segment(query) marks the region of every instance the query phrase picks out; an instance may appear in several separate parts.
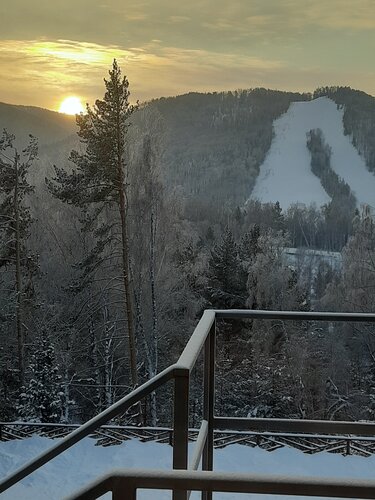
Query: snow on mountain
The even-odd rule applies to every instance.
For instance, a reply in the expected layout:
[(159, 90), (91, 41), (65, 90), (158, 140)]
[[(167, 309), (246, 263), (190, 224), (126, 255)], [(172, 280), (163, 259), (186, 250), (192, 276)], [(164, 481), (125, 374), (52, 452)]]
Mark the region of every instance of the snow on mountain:
[(287, 112), (274, 122), (274, 131), (275, 135), (265, 161), (261, 166), (259, 175), (250, 198), (257, 199), (263, 202), (280, 202), (281, 207), (285, 209), (293, 203), (302, 203), (306, 205), (315, 203), (318, 207), (331, 200), (321, 185), (319, 178), (312, 173), (310, 163), (311, 159), (309, 150), (306, 145), (306, 134), (313, 129), (321, 129), (326, 143), (332, 148), (331, 165), (332, 169), (348, 184), (355, 195), (359, 204), (375, 205), (375, 176), (368, 171), (365, 162), (353, 145), (349, 136), (345, 136), (343, 124), (343, 109), (338, 109), (337, 105), (330, 99), (325, 96), (311, 101), (292, 103)]
[[(127, 441), (117, 446), (102, 447), (96, 446), (94, 439), (86, 438), (1, 495), (2, 500), (56, 500), (71, 494), (115, 468), (139, 468), (172, 469), (172, 449), (169, 445), (151, 442), (143, 443), (136, 440)], [(286, 447), (270, 452), (261, 449), (238, 445), (232, 445), (222, 449), (215, 450), (214, 465), (216, 471), (268, 474), (291, 476), (299, 476), (373, 479), (375, 457), (344, 456), (325, 452), (313, 455), (308, 455), (294, 449)], [(53, 441), (44, 437), (35, 436), (21, 441), (0, 442), (0, 478), (4, 477), (24, 463), (51, 446)], [(172, 498), (169, 492), (140, 490), (139, 500), (164, 500)], [(291, 497), (267, 495), (239, 495), (235, 498), (258, 500), (286, 500)], [(233, 500), (233, 494), (215, 494), (215, 500)], [(196, 500), (200, 497), (198, 493), (193, 493), (191, 498)], [(189, 443), (189, 449), (191, 454), (195, 443)], [(292, 497), (296, 500), (307, 497)], [(101, 498), (110, 498), (109, 494)]]

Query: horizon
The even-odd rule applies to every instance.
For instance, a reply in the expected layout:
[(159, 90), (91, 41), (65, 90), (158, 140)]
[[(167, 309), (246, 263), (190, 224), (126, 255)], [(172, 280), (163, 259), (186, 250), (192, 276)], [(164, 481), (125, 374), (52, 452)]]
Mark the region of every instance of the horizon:
[[(159, 99), (170, 99), (182, 97), (192, 94), (208, 95), (212, 94), (229, 93), (239, 91), (251, 91), (261, 89), (269, 91), (301, 94), (311, 94), (312, 97), (314, 92), (315, 91), (320, 88), (331, 87), (335, 87), (342, 88), (347, 87), (343, 85), (334, 85), (330, 86), (322, 84), (316, 87), (312, 90), (308, 90), (304, 91), (300, 90), (284, 90), (276, 88), (261, 87), (245, 88), (240, 88), (217, 91), (214, 90), (200, 91), (191, 90), (180, 94), (172, 95), (163, 95), (159, 97), (146, 100), (140, 102), (141, 105), (146, 104)], [(47, 107), (24, 103), (5, 102), (0, 100), (0, 104), (19, 107), (36, 108), (68, 116), (76, 116), (73, 114), (65, 113), (56, 109), (47, 108)], [(352, 91), (362, 92), (375, 99), (375, 96), (359, 88), (354, 88), (350, 87)], [(87, 103), (91, 106), (95, 103)]]
[(25, 104), (57, 111), (65, 97), (74, 96), (90, 104), (103, 95), (103, 77), (107, 76), (113, 57), (117, 59), (124, 75), (128, 76), (132, 100), (146, 101), (165, 96), (175, 96), (191, 92), (218, 92), (232, 89), (261, 87), (289, 91), (307, 92), (324, 84), (330, 86), (339, 81), (341, 85), (360, 89), (371, 95), (375, 94), (374, 72), (371, 68), (371, 47), (375, 41), (375, 17), (371, 0), (358, 0), (354, 6), (348, 0), (333, 0), (327, 5), (321, 0), (306, 0), (302, 8), (298, 0), (277, 1), (273, 0), (236, 0), (230, 3), (223, 0), (192, 1), (188, 7), (172, 4), (170, 0), (131, 2), (124, 6), (119, 0), (109, 0), (98, 5), (82, 0), (59, 0), (50, 5), (31, 5), (25, 0), (14, 2), (4, 0), (0, 6), (0, 16), (4, 19), (0, 45), (0, 68), (3, 77), (0, 83), (0, 100), (14, 104)]

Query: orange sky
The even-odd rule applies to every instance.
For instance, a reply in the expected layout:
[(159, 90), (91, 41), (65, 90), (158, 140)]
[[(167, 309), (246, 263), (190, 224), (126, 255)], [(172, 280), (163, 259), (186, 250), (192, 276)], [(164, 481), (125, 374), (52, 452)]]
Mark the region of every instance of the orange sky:
[(375, 95), (375, 73), (373, 59), (375, 40), (375, 0), (192, 0), (188, 3), (169, 0), (141, 0), (137, 1), (109, 0), (98, 1), (92, 0), (1, 0), (0, 7), (1, 30), (0, 35), (0, 101), (18, 104), (26, 104), (58, 109), (63, 98), (73, 94), (90, 103), (103, 94), (103, 80), (115, 56), (129, 79), (132, 97), (140, 100), (195, 91), (212, 91), (261, 86), (289, 90), (311, 90), (321, 85), (349, 85)]

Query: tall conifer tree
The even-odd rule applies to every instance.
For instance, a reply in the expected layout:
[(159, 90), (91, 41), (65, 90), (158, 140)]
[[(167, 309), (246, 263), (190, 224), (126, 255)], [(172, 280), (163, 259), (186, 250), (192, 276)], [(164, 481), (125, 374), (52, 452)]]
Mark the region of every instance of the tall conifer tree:
[[(86, 280), (90, 281), (90, 277), (108, 258), (108, 249), (120, 244), (120, 263), (124, 294), (124, 305), (127, 327), (125, 334), (128, 338), (131, 376), (133, 387), (138, 384), (135, 334), (130, 269), (128, 222), (128, 164), (126, 160), (127, 144), (127, 134), (129, 126), (129, 119), (136, 107), (129, 103), (129, 83), (126, 77), (122, 77), (121, 71), (115, 59), (108, 79), (104, 79), (106, 91), (103, 100), (97, 100), (92, 109), (88, 104), (86, 114), (77, 115), (78, 135), (85, 146), (85, 152), (72, 151), (69, 159), (77, 167), (70, 173), (63, 169), (55, 168), (56, 174), (52, 181), (46, 180), (51, 193), (63, 201), (81, 208), (84, 214), (83, 229), (93, 234), (95, 239), (95, 245), (81, 266), (83, 270), (82, 283)], [(117, 217), (110, 221), (108, 215), (114, 208), (117, 212)], [(119, 227), (119, 234), (115, 231)]]

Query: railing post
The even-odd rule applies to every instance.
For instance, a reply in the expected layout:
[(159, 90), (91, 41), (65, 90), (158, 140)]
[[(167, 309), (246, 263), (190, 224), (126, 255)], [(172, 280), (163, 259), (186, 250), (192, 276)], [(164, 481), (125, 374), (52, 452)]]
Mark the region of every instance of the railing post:
[[(214, 418), (215, 388), (215, 353), (216, 331), (216, 320), (212, 326), (205, 342), (204, 355), (204, 390), (203, 419), (207, 420), (208, 426), (207, 438), (203, 453), (202, 470), (213, 471), (214, 432), (213, 422)], [(212, 492), (202, 492), (202, 500), (212, 500)]]
[(112, 489), (112, 500), (137, 500), (137, 489), (133, 483), (133, 481), (127, 481), (115, 480)]
[[(174, 433), (173, 440), (173, 469), (183, 469), (187, 470), (188, 466), (188, 439), (189, 417), (189, 370), (179, 369), (175, 375), (174, 384), (174, 424), (173, 429)], [(187, 500), (187, 491), (182, 491), (178, 490), (173, 492), (173, 500)]]
[(346, 445), (346, 455), (351, 455), (350, 440), (351, 439), (348, 439)]

